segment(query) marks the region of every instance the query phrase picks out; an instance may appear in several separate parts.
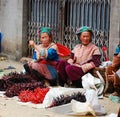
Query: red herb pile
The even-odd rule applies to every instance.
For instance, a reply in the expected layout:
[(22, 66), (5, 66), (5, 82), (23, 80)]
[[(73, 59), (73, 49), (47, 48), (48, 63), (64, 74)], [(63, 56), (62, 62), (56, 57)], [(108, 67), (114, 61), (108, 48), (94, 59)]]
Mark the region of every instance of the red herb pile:
[(20, 101), (25, 102), (31, 102), (37, 104), (38, 103), (42, 103), (46, 94), (49, 90), (49, 88), (36, 88), (32, 91), (33, 90), (29, 90), (21, 91), (18, 97), (19, 97)]

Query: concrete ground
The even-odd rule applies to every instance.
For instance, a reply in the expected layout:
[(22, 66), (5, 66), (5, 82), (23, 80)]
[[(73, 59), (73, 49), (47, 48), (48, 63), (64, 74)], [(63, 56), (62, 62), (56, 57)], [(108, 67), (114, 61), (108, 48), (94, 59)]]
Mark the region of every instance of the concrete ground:
[[(31, 107), (20, 105), (15, 101), (17, 100), (5, 98), (4, 97), (0, 97), (0, 117), (74, 117), (72, 116), (66, 116), (66, 115), (53, 112), (51, 110), (45, 109), (38, 109)], [(99, 99), (99, 100), (101, 104), (105, 109), (107, 113), (107, 115), (111, 114), (112, 113), (116, 113), (114, 114), (118, 113), (118, 110), (120, 106), (120, 103), (115, 103), (111, 101), (108, 97), (103, 97), (103, 99)], [(5, 70), (5, 72), (17, 71), (18, 72), (23, 70), (23, 63), (11, 60), (0, 60), (0, 69), (3, 69), (9, 67), (7, 66), (12, 66), (16, 68), (17, 69), (13, 69)]]

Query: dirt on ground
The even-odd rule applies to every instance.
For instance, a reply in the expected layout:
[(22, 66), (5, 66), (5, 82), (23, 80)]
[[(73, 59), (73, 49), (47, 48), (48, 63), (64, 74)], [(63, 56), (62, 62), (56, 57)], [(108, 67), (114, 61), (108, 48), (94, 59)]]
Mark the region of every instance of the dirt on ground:
[[(2, 97), (0, 97), (0, 117), (73, 117), (71, 116), (66, 116), (66, 115), (53, 112), (51, 110), (45, 109), (40, 109), (27, 106), (19, 105), (16, 101), (15, 99), (10, 99)], [(3, 59), (4, 60), (0, 60), (0, 70), (4, 70), (6, 73), (15, 71), (19, 72), (23, 70), (24, 69), (23, 67), (23, 63), (19, 61), (8, 60), (7, 58), (7, 60)], [(114, 114), (118, 113), (118, 110), (120, 106), (120, 103), (115, 103), (111, 101), (108, 97), (110, 95), (106, 95), (101, 99), (99, 99), (100, 103), (105, 109), (107, 113), (107, 115), (111, 114), (112, 113), (116, 113)], [(12, 69), (7, 69), (7, 68), (11, 68)], [(0, 74), (1, 75), (0, 77), (4, 74)]]

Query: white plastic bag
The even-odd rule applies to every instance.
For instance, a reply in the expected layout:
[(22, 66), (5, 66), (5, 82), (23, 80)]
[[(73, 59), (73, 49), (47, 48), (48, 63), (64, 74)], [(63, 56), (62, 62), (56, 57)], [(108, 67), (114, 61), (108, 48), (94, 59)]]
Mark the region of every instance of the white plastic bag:
[(85, 90), (92, 89), (96, 90), (98, 96), (101, 96), (103, 94), (104, 90), (104, 85), (105, 85), (103, 81), (99, 78), (97, 78), (93, 76), (89, 73), (85, 74), (82, 78), (82, 85)]
[(72, 88), (58, 87), (53, 87), (55, 88), (51, 87), (49, 91), (45, 96), (44, 100), (43, 101), (43, 107), (46, 108), (51, 106), (53, 102), (54, 99), (61, 96), (61, 95), (68, 96), (69, 94), (69, 96), (75, 93), (80, 92), (83, 94), (85, 93), (85, 90), (82, 88)]
[(100, 67), (103, 68), (104, 68), (112, 64), (112, 61), (105, 61), (103, 62), (102, 62)]
[(95, 112), (97, 116), (98, 115), (105, 115), (106, 113), (104, 109), (100, 104), (98, 100), (98, 96), (102, 94), (104, 89), (104, 83), (98, 78), (96, 78), (89, 73), (88, 73), (82, 77), (82, 83), (83, 87), (86, 91), (85, 95), (86, 97), (86, 102), (91, 104), (91, 106)]
[(88, 89), (93, 89), (97, 90), (96, 86), (95, 88), (95, 84), (94, 77), (89, 73), (85, 74), (82, 78), (82, 84), (83, 88), (87, 90)]
[(105, 109), (102, 107), (98, 100), (97, 92), (96, 91), (92, 89), (88, 89), (87, 91), (86, 89), (86, 95), (85, 93), (86, 97), (86, 102), (91, 104), (91, 106), (95, 112), (97, 116), (98, 114), (100, 116), (101, 115), (105, 115), (106, 113)]
[(77, 100), (73, 100), (71, 101), (72, 109), (73, 113), (70, 114), (77, 115), (85, 115), (90, 114), (94, 116), (96, 116), (95, 112), (92, 108), (90, 103), (86, 102), (82, 103), (84, 102), (75, 101)]

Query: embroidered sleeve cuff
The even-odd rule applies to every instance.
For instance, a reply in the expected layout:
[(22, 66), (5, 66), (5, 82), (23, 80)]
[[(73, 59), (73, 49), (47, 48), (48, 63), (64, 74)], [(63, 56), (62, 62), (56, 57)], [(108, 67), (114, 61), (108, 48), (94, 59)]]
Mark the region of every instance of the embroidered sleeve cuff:
[(80, 67), (82, 67), (82, 69), (84, 72), (85, 73), (94, 68), (95, 68), (95, 66), (93, 62), (91, 62), (89, 63), (84, 64)]

